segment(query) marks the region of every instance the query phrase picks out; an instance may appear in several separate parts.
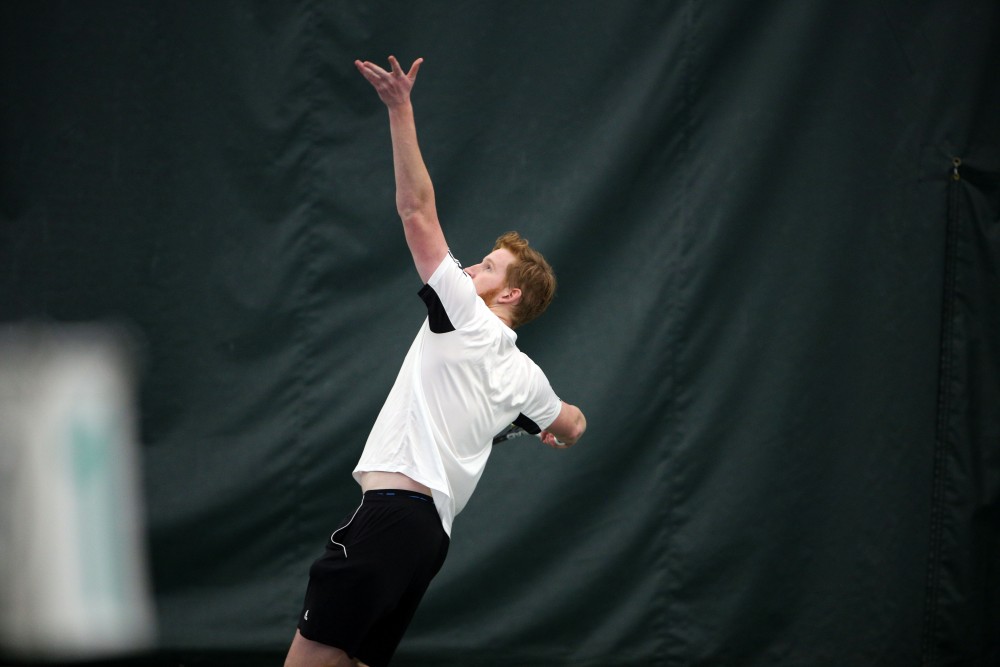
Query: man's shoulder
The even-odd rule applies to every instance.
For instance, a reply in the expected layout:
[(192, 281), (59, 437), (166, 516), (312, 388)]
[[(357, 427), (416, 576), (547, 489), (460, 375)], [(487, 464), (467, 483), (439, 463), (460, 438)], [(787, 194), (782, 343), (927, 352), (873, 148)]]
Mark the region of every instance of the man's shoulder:
[(445, 280), (466, 279), (470, 278), (464, 271), (461, 263), (449, 250), (438, 265), (429, 278), (426, 284), (432, 286), (440, 283)]

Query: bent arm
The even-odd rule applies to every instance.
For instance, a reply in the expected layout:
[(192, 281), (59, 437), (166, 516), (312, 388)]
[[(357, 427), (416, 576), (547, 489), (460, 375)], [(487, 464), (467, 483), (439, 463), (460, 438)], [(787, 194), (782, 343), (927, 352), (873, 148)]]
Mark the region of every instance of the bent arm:
[(587, 424), (585, 417), (581, 410), (574, 405), (563, 402), (560, 413), (548, 428), (541, 432), (542, 441), (551, 446), (560, 447), (567, 447), (576, 443), (583, 435), (586, 430)]
[(422, 59), (415, 60), (409, 73), (404, 73), (395, 57), (390, 56), (391, 72), (369, 62), (355, 61), (356, 67), (373, 86), (388, 109), (393, 154), (397, 209), (403, 225), (405, 237), (419, 275), (426, 283), (449, 250), (437, 214), (433, 186), (420, 152), (410, 94)]

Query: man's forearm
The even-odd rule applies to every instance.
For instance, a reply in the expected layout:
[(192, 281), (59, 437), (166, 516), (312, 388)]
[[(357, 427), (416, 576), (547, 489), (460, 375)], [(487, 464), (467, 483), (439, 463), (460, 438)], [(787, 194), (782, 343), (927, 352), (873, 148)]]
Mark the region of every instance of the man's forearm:
[(421, 155), (418, 142), (412, 105), (408, 102), (388, 108), (389, 115), (396, 187), (396, 203), (398, 212), (404, 224), (416, 217), (436, 217), (433, 185)]
[[(560, 413), (550, 426), (543, 433), (543, 441), (553, 446), (569, 446), (575, 444), (583, 435), (587, 427), (586, 417), (577, 406), (563, 402)], [(546, 433), (554, 436), (555, 440), (550, 437), (546, 437)]]

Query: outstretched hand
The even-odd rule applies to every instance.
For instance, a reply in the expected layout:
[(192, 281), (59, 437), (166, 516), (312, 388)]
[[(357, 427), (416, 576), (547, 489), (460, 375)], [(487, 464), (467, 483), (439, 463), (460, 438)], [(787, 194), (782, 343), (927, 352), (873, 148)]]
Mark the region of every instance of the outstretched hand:
[(408, 103), (411, 91), (415, 82), (417, 74), (423, 58), (416, 59), (411, 66), (409, 72), (404, 72), (396, 58), (390, 55), (388, 59), (390, 66), (389, 71), (371, 62), (356, 60), (354, 65), (375, 89), (382, 101), (390, 108)]

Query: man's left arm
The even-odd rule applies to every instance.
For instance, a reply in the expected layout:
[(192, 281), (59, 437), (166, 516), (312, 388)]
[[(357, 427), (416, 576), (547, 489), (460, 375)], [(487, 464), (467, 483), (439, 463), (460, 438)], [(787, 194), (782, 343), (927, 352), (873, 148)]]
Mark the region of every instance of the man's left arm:
[(394, 56), (389, 56), (390, 72), (370, 62), (355, 61), (355, 66), (376, 90), (388, 110), (392, 143), (396, 192), (396, 204), (404, 229), (406, 240), (420, 278), (426, 283), (448, 252), (448, 246), (438, 219), (433, 186), (420, 152), (410, 94), (423, 58), (418, 58), (412, 65), (409, 72), (404, 72)]

